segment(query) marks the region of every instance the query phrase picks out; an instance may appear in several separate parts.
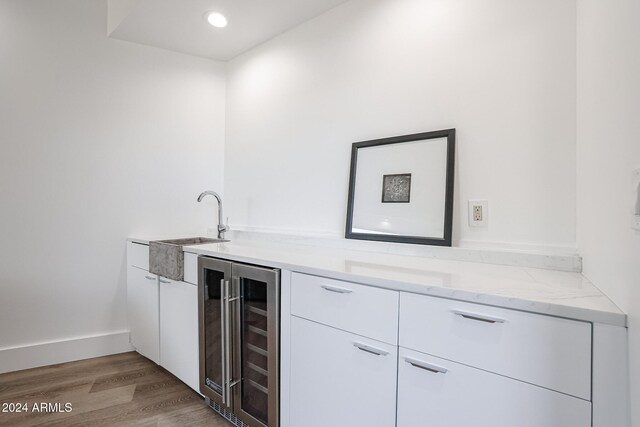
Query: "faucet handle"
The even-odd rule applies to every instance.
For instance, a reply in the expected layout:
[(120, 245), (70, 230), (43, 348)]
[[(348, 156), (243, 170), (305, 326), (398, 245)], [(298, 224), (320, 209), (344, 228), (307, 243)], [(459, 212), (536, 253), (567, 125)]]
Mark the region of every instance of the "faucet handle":
[(226, 223), (227, 224), (219, 224), (218, 227), (219, 232), (221, 232), (223, 233), (229, 230), (230, 228), (228, 224), (228, 218), (227, 216)]

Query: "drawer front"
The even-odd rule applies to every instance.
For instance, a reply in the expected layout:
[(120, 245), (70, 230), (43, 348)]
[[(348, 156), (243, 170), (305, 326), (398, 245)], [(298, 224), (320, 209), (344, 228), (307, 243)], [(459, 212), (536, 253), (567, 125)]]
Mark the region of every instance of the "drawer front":
[(395, 426), (396, 416), (396, 404), (397, 346), (386, 344), (293, 316), (291, 316), (291, 345), (290, 380), (291, 412), (288, 424), (293, 427), (345, 427), (349, 426), (384, 427)]
[(291, 313), (298, 316), (343, 330), (391, 344), (397, 344), (398, 307), (399, 292), (376, 288), (343, 281), (297, 273), (293, 273), (291, 289)]
[(149, 246), (137, 243), (129, 242), (128, 244), (127, 259), (129, 265), (141, 268), (148, 271), (149, 269)]
[(184, 252), (184, 282), (190, 283), (196, 285), (198, 284), (198, 255), (192, 253)]
[(585, 399), (590, 401), (591, 367), (591, 323), (575, 321), (523, 312), (406, 293), (400, 293), (400, 316), (399, 341), (401, 346), (460, 363), (524, 381)]
[(587, 401), (526, 383), (406, 349), (401, 347), (399, 351), (397, 427), (439, 426), (443, 427), (478, 426), (506, 427), (591, 427), (591, 403)]

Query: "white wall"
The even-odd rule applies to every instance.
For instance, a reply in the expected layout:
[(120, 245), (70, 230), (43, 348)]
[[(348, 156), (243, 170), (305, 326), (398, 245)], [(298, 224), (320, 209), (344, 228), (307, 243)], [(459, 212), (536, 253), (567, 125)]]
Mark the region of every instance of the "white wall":
[(224, 145), (225, 64), (106, 38), (106, 3), (102, 1), (70, 0), (0, 0), (0, 239), (0, 349), (126, 330), (125, 275), (125, 238), (132, 233), (205, 229), (215, 224), (214, 204), (196, 204), (196, 196), (204, 189), (222, 190)]
[[(575, 1), (443, 0), (352, 0), (242, 55), (229, 63), (225, 168), (226, 204), (232, 227), (342, 235), (344, 228), (351, 142), (453, 127), (458, 128), (454, 239), (460, 243), (525, 245), (575, 247), (575, 30)], [(469, 229), (467, 221), (467, 199), (489, 199), (489, 229)]]
[(629, 327), (633, 420), (635, 426), (640, 426), (640, 233), (630, 230), (631, 194), (631, 170), (640, 167), (640, 29), (637, 22), (640, 17), (640, 2), (633, 0), (617, 0), (613, 2), (603, 2), (599, 0), (580, 0), (578, 4), (578, 102), (577, 106), (578, 140), (577, 157), (578, 245), (583, 258), (584, 274), (588, 277), (629, 315)]

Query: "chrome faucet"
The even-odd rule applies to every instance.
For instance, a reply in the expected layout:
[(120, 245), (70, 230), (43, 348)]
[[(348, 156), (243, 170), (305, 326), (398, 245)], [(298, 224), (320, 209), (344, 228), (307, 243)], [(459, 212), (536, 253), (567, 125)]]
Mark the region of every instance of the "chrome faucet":
[(203, 191), (199, 196), (197, 200), (200, 203), (204, 197), (208, 195), (211, 195), (215, 197), (218, 203), (218, 224), (217, 228), (218, 232), (218, 239), (224, 239), (224, 233), (229, 230), (228, 225), (223, 224), (223, 210), (221, 197), (217, 193), (213, 191)]

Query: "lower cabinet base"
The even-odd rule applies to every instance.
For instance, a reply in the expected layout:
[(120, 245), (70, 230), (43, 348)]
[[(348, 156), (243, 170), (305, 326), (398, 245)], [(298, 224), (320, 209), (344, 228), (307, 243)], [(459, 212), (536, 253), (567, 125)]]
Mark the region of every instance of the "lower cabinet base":
[(627, 329), (623, 327), (584, 322), (400, 292), (399, 309), (398, 342), (377, 337), (378, 329), (364, 328), (357, 321), (347, 322), (342, 319), (354, 317), (360, 322), (372, 306), (369, 302), (353, 303), (348, 299), (361, 289), (351, 283), (330, 279), (315, 278), (308, 281), (330, 294), (302, 300), (300, 287), (305, 283), (297, 283), (298, 300), (293, 299), (292, 280), (285, 273), (283, 281), (281, 427), (468, 427), (630, 427), (628, 356)]

